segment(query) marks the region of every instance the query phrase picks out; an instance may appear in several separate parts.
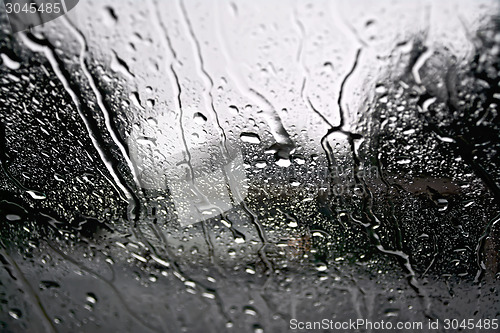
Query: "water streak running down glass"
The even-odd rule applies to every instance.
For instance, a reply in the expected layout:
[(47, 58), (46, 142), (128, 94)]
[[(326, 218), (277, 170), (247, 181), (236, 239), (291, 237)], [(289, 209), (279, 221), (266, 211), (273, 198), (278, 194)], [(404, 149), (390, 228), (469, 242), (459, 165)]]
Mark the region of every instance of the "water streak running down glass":
[(495, 332), (495, 319), (499, 320), (500, 212), (500, 2), (492, 0), (434, 1), (320, 1), (66, 0), (65, 14), (13, 24), (8, 9), (13, 0), (0, 4), (0, 332), (270, 332), (309, 331), (314, 327), (339, 331), (371, 331), (368, 326), (344, 329), (333, 324), (359, 320), (389, 323), (396, 332), (398, 323), (422, 323), (424, 332), (438, 320), (436, 332), (456, 330)]

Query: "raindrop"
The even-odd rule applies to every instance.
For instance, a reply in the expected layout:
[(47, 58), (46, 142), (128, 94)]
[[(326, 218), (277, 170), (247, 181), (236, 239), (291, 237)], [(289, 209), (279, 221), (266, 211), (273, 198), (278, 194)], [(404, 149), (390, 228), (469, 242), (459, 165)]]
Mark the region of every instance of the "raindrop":
[(261, 169), (265, 168), (267, 166), (267, 162), (264, 160), (259, 160), (261, 161), (256, 161), (255, 166), (256, 168)]
[(111, 20), (115, 23), (118, 21), (118, 17), (115, 12), (113, 8), (109, 6), (106, 6), (105, 8), (105, 12)]
[(244, 142), (255, 144), (259, 144), (261, 142), (260, 137), (256, 134), (254, 133), (244, 132), (240, 134), (240, 139)]
[(97, 298), (94, 293), (87, 293), (86, 296), (86, 300), (88, 303), (95, 304), (97, 303)]
[(326, 264), (322, 263), (317, 263), (316, 266), (316, 270), (320, 272), (323, 272), (327, 270), (328, 268)]
[(447, 143), (455, 143), (455, 140), (453, 138), (442, 136), (436, 135), (437, 138), (441, 141)]
[(203, 298), (204, 297), (210, 299), (214, 299), (216, 298), (214, 293), (212, 292), (204, 292), (201, 294)]
[(6, 217), (7, 220), (12, 221), (17, 221), (21, 220), (21, 217), (19, 215), (13, 214), (7, 214)]
[(16, 61), (14, 57), (9, 55), (5, 53), (0, 53), (0, 57), (2, 61), (5, 66), (12, 70), (18, 70), (21, 66), (20, 62)]
[(229, 108), (230, 112), (234, 114), (238, 114), (239, 112), (239, 111), (238, 107), (234, 105), (230, 105)]
[(130, 99), (133, 104), (133, 105), (142, 110), (144, 110), (144, 108), (141, 103), (140, 99), (139, 94), (138, 92), (132, 92), (129, 96)]
[(203, 113), (199, 112), (195, 112), (193, 116), (194, 121), (199, 125), (203, 125), (207, 120), (207, 118)]
[(244, 313), (251, 316), (257, 316), (258, 313), (257, 312), (255, 308), (251, 306), (245, 306), (243, 309)]
[(377, 84), (375, 88), (375, 92), (378, 94), (382, 95), (386, 93), (387, 93), (387, 87), (386, 89), (385, 85), (381, 84)]
[(437, 201), (438, 211), (446, 211), (448, 208), (448, 200), (443, 198), (438, 198)]
[(41, 282), (40, 280), (40, 289), (58, 288), (60, 287), (60, 284), (58, 282), (46, 280), (42, 280)]
[(252, 275), (256, 273), (255, 268), (251, 266), (247, 266), (245, 270), (247, 273)]
[(258, 324), (254, 324), (256, 325), (253, 325), (253, 332), (256, 333), (264, 333), (264, 329)]
[(55, 179), (60, 182), (65, 182), (64, 176), (62, 176), (62, 175), (58, 173), (54, 173), (54, 179)]
[(8, 312), (11, 317), (15, 319), (20, 319), (22, 315), (22, 312), (18, 309), (10, 309), (9, 312)]
[(391, 308), (389, 308), (384, 311), (385, 316), (390, 317), (397, 317), (399, 314), (399, 309)]
[(281, 167), (289, 167), (291, 164), (290, 159), (286, 158), (278, 157), (275, 163), (277, 165)]
[(404, 157), (400, 157), (397, 159), (397, 163), (401, 165), (411, 164), (409, 163), (411, 163), (411, 159), (409, 158)]
[(42, 200), (46, 199), (45, 193), (44, 195), (43, 193), (36, 191), (32, 190), (28, 190), (26, 191), (33, 199), (38, 200)]
[(234, 241), (236, 244), (240, 244), (245, 243), (245, 238), (241, 236), (237, 235), (236, 237), (235, 235)]
[(114, 52), (113, 53), (113, 57), (110, 66), (111, 69), (116, 72), (121, 74), (125, 77), (129, 79), (133, 79), (135, 77), (134, 76), (130, 71), (129, 67), (126, 62), (122, 59)]
[(304, 157), (296, 155), (294, 155), (292, 159), (295, 163), (300, 165), (304, 165), (305, 163), (306, 162)]

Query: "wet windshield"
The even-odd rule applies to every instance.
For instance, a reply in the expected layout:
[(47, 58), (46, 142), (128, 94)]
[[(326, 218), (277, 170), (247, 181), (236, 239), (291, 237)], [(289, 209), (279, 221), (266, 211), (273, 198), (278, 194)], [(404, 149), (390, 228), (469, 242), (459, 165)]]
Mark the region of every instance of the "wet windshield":
[[(437, 331), (496, 331), (494, 318), (499, 318), (500, 216), (500, 28), (499, 1), (214, 1), (174, 0), (170, 1), (66, 0), (37, 1), (38, 22), (19, 16), (26, 1), (4, 1), (0, 6), (0, 329), (4, 332), (210, 332), (363, 331), (425, 331), (438, 321)], [(361, 319), (360, 326), (341, 326)]]

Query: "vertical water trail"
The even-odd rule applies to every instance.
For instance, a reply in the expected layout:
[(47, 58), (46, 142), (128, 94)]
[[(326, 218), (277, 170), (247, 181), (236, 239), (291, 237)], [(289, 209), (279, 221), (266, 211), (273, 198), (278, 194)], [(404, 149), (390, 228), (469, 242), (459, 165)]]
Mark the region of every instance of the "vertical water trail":
[[(306, 65), (304, 64), (303, 55), (304, 41), (306, 32), (303, 23), (299, 20), (298, 14), (296, 10), (294, 10), (293, 20), (299, 32), (300, 38), (300, 42), (298, 47), (297, 56), (297, 61), (301, 70), (302, 74), (301, 97), (304, 103), (310, 110), (318, 115), (322, 120), (330, 129), (334, 127), (330, 122), (323, 114), (322, 112), (315, 108), (307, 93), (307, 77), (309, 76), (310, 72)], [(327, 159), (329, 171), (333, 167), (334, 159), (333, 155), (333, 151), (327, 140), (327, 135), (324, 135), (320, 141), (321, 145)]]
[(119, 149), (130, 170), (138, 190), (141, 186), (137, 176), (137, 171), (129, 156), (127, 151), (121, 139), (120, 139), (112, 122), (111, 116), (109, 111), (104, 104), (104, 99), (96, 84), (94, 79), (87, 66), (85, 60), (88, 50), (88, 46), (85, 38), (81, 31), (78, 30), (69, 20), (66, 15), (62, 17), (65, 24), (76, 38), (80, 44), (79, 60), (81, 68), (89, 83), (97, 101), (97, 102), (105, 121), (105, 125), (108, 133), (111, 137), (114, 143)]
[[(213, 113), (219, 130), (220, 136), (219, 147), (226, 163), (229, 162), (229, 151), (227, 145), (227, 140), (223, 129), (220, 123), (217, 112), (214, 107), (212, 91), (213, 87), (213, 80), (205, 69), (200, 44), (194, 32), (194, 30), (182, 0), (179, 0), (179, 5), (181, 9), (181, 13), (188, 28), (189, 33), (195, 47), (200, 69), (207, 84), (205, 91), (208, 95), (205, 101), (209, 101), (209, 108)], [(264, 251), (267, 240), (263, 227), (258, 223), (256, 225), (259, 236), (264, 245), (259, 251), (259, 254), (269, 271), (272, 272), (273, 268)], [(230, 193), (237, 197), (238, 202), (241, 202), (245, 211), (251, 215), (253, 221), (256, 221), (256, 214), (249, 210), (244, 200), (238, 192), (234, 191), (230, 188)], [(224, 175), (226, 179), (226, 185), (231, 181), (227, 178), (232, 176), (223, 170)], [(258, 95), (269, 105), (271, 104), (266, 100), (260, 94), (256, 93)], [(284, 136), (281, 132), (280, 136)]]
[(208, 73), (205, 66), (199, 41), (194, 32), (194, 29), (182, 0), (179, 0), (180, 11), (184, 22), (186, 23), (190, 37), (193, 42), (196, 53), (200, 72), (205, 85), (204, 94), (206, 95), (204, 99), (207, 105), (206, 106), (213, 114), (216, 122), (220, 138), (219, 145), (225, 164), (229, 163), (230, 160), (228, 155), (227, 140), (224, 130), (221, 124), (216, 110), (215, 109), (213, 96), (212, 92), (214, 85), (213, 79)]
[(419, 72), (426, 62), (431, 56), (433, 53), (430, 49), (426, 49), (417, 59), (412, 67), (411, 71), (415, 81), (418, 85), (422, 84), (421, 78)]
[[(206, 109), (211, 111), (215, 120), (219, 134), (219, 147), (223, 161), (223, 165), (227, 165), (230, 163), (231, 159), (229, 152), (226, 135), (220, 121), (219, 116), (215, 108), (213, 95), (214, 81), (206, 69), (199, 40), (197, 38), (185, 7), (182, 1), (179, 1), (180, 12), (183, 19), (187, 26), (189, 34), (196, 50), (196, 58), (199, 66), (199, 70), (202, 74), (201, 76), (206, 88), (204, 89)], [(222, 167), (222, 172), (224, 176), (228, 192), (233, 201), (242, 202), (244, 200), (238, 190), (237, 186), (230, 187), (231, 184), (236, 184), (237, 182), (231, 172), (230, 174)], [(218, 206), (216, 208), (230, 224), (229, 228), (235, 238), (238, 237), (239, 232), (235, 230), (231, 221)]]
[(253, 88), (249, 88), (248, 91), (253, 94), (254, 100), (258, 101), (260, 105), (266, 105), (262, 110), (264, 115), (267, 120), (268, 125), (278, 145), (277, 150), (277, 155), (282, 158), (288, 159), (290, 155), (295, 148), (295, 144), (291, 139), (288, 133), (284, 127), (281, 119), (275, 108), (269, 100), (261, 93)]
[[(295, 147), (294, 143), (284, 126), (276, 109), (268, 99), (256, 89), (246, 84), (240, 77), (237, 71), (234, 70), (232, 57), (228, 50), (225, 40), (221, 32), (222, 30), (220, 25), (221, 19), (219, 13), (220, 10), (217, 3), (215, 11), (216, 15), (215, 19), (217, 39), (219, 43), (221, 52), (227, 65), (227, 71), (228, 75), (232, 80), (238, 90), (243, 94), (244, 94), (258, 106), (262, 107), (262, 112), (271, 132), (272, 136), (281, 147), (281, 150), (277, 153), (284, 158), (288, 158), (289, 154)], [(218, 3), (222, 4), (223, 0)]]
[[(199, 189), (195, 183), (194, 170), (191, 161), (191, 154), (186, 140), (183, 121), (184, 111), (181, 96), (182, 90), (178, 75), (174, 65), (179, 65), (179, 61), (175, 49), (174, 49), (169, 36), (160, 16), (160, 12), (156, 1), (154, 3), (156, 7), (155, 9), (151, 4), (149, 10), (154, 22), (156, 28), (159, 34), (162, 35), (161, 42), (164, 49), (169, 50), (171, 58), (171, 61), (166, 63), (166, 67), (170, 69), (168, 73), (171, 82), (176, 82), (172, 85), (174, 91), (176, 106), (179, 111), (179, 125), (181, 132), (181, 137), (186, 155), (186, 163), (189, 169), (191, 183), (192, 183), (196, 196), (201, 199), (205, 203), (209, 204), (213, 208), (219, 208), (212, 205)], [(207, 245), (210, 259), (215, 265), (214, 248), (203, 220), (202, 225), (205, 241)]]
[[(294, 15), (293, 20), (295, 23), (299, 32), (300, 38), (297, 54), (297, 61), (301, 69), (303, 76), (301, 91), (301, 97), (303, 101), (310, 110), (311, 111), (317, 114), (330, 129), (335, 127), (330, 122), (323, 114), (322, 112), (315, 108), (310, 99), (307, 92), (307, 77), (309, 76), (310, 72), (306, 65), (304, 64), (303, 55), (304, 42), (306, 33), (305, 27), (299, 18), (297, 11), (294, 11)], [(348, 278), (354, 286), (345, 290), (351, 294), (352, 298), (352, 302), (357, 312), (358, 316), (362, 317), (360, 306), (356, 300), (358, 295), (365, 295), (364, 290), (359, 286), (354, 278), (350, 274)], [(321, 145), (327, 158), (328, 166), (329, 170), (332, 170), (334, 162), (334, 157), (333, 150), (327, 139), (327, 135), (324, 135), (321, 139)], [(337, 269), (338, 273), (341, 275), (345, 275), (343, 272)], [(328, 233), (325, 234), (331, 237)]]
[(88, 135), (101, 160), (111, 175), (114, 182), (130, 202), (135, 200), (135, 196), (129, 189), (116, 170), (111, 158), (102, 146), (102, 144), (97, 138), (97, 133), (94, 133), (92, 128), (91, 121), (82, 109), (82, 106), (79, 98), (70, 85), (70, 79), (63, 73), (62, 65), (56, 56), (52, 46), (47, 41), (47, 45), (42, 44), (29, 38), (24, 32), (20, 32), (19, 35), (24, 44), (32, 51), (38, 53), (43, 53), (50, 64), (54, 72), (68, 94), (71, 98), (84, 125)]
[[(351, 148), (351, 152), (354, 160), (354, 176), (356, 184), (362, 185), (363, 189), (363, 210), (368, 221), (368, 223), (364, 223), (356, 218), (351, 214), (351, 219), (364, 227), (371, 239), (377, 249), (382, 253), (396, 257), (408, 275), (408, 283), (416, 292), (423, 302), (425, 316), (433, 318), (430, 312), (431, 308), (430, 298), (425, 290), (418, 280), (410, 260), (410, 256), (401, 249), (397, 250), (391, 250), (386, 248), (382, 243), (378, 234), (375, 230), (381, 223), (378, 217), (372, 212), (373, 202), (373, 195), (363, 179), (358, 178), (359, 173), (360, 161), (356, 151), (353, 137), (349, 135), (349, 143)], [(402, 242), (401, 237), (399, 233), (398, 240)], [(400, 245), (402, 248), (402, 243)]]
[(343, 128), (345, 124), (345, 118), (347, 117), (344, 109), (342, 106), (342, 99), (344, 87), (346, 83), (349, 78), (353, 73), (357, 66), (361, 52), (361, 48), (356, 51), (355, 59), (353, 65), (348, 73), (344, 77), (341, 83), (339, 94), (337, 102), (339, 110), (339, 116), (340, 120), (338, 126), (333, 126), (325, 116), (320, 111), (315, 108), (309, 98), (307, 98), (307, 102), (309, 106), (329, 127), (327, 131), (320, 141), (327, 158), (329, 171), (332, 172), (334, 164), (335, 159), (333, 149), (328, 141), (328, 137), (333, 133), (338, 132), (345, 134), (349, 138), (359, 137), (359, 134), (355, 134), (345, 130)]
[[(340, 87), (337, 103), (339, 111), (340, 121), (339, 125), (330, 129), (322, 140), (325, 140), (332, 133), (337, 132), (341, 132), (347, 135), (353, 158), (355, 170), (354, 169), (355, 183), (363, 186), (364, 192), (363, 202), (365, 215), (369, 222), (365, 223), (356, 219), (351, 215), (352, 219), (364, 226), (377, 249), (381, 252), (387, 254), (397, 257), (404, 269), (409, 275), (408, 281), (410, 286), (417, 292), (418, 296), (422, 298), (425, 314), (430, 317), (429, 313), (431, 304), (428, 296), (426, 292), (417, 280), (415, 272), (410, 261), (409, 255), (402, 251), (395, 251), (387, 249), (382, 245), (379, 235), (375, 232), (375, 227), (380, 225), (380, 221), (372, 211), (372, 194), (363, 179), (359, 179), (358, 175), (360, 163), (355, 147), (354, 140), (361, 136), (345, 129), (346, 123), (348, 116), (346, 109), (343, 105), (343, 96), (348, 79), (352, 76), (358, 65), (361, 53), (366, 44), (359, 36), (353, 28), (348, 26), (348, 28), (354, 35), (360, 46), (356, 52), (353, 64), (349, 72), (345, 75)], [(335, 16), (336, 12), (334, 9), (333, 13)], [(346, 23), (342, 18), (341, 19), (342, 22)]]
[[(247, 204), (243, 198), (239, 198), (239, 200), (242, 204), (244, 210), (250, 217), (252, 223), (256, 228), (259, 238), (263, 245), (259, 250), (259, 255), (271, 274), (274, 270), (273, 267), (266, 254), (265, 249), (268, 243), (268, 239), (263, 226), (260, 222), (258, 216)], [(218, 40), (223, 57), (227, 64), (232, 64), (231, 56), (227, 52), (227, 48), (224, 39), (221, 35), (220, 19), (219, 14), (219, 9), (218, 4), (215, 9), (216, 17), (215, 15), (216, 28), (217, 40)], [(229, 74), (235, 83), (239, 91), (243, 93), (246, 90), (241, 87), (239, 80), (235, 76), (237, 75), (231, 75), (232, 71), (229, 69)], [(252, 89), (247, 89), (250, 91)], [(228, 67), (232, 68), (231, 66)]]
[[(392, 220), (396, 229), (396, 238), (398, 250), (403, 251), (403, 239), (402, 232), (395, 214), (394, 204), (392, 200), (388, 199), (391, 210), (391, 214)], [(398, 184), (393, 184), (389, 183), (384, 175), (383, 170), (383, 165), (380, 158), (381, 153), (379, 151), (376, 155), (376, 159), (377, 169), (381, 180), (386, 186), (388, 190), (392, 187), (402, 191), (402, 187)]]
[[(427, 317), (431, 318), (433, 317), (430, 313), (430, 309), (431, 305), (429, 297), (427, 293), (423, 288), (417, 278), (411, 263), (409, 255), (402, 251), (396, 251), (385, 248), (381, 242), (380, 237), (375, 230), (381, 223), (379, 220), (369, 207), (364, 208), (369, 223), (364, 223), (360, 220), (356, 218), (351, 214), (350, 218), (357, 223), (364, 227), (377, 250), (385, 254), (393, 256), (398, 259), (403, 269), (407, 272), (409, 285), (414, 289), (418, 296), (423, 300), (424, 312)], [(365, 204), (370, 207), (371, 203), (371, 193), (367, 198), (365, 195)], [(369, 191), (366, 187), (365, 191)]]
[(344, 130), (344, 126), (346, 125), (347, 113), (345, 109), (342, 105), (345, 86), (350, 77), (352, 76), (358, 65), (360, 56), (363, 48), (358, 48), (356, 52), (353, 64), (351, 68), (347, 74), (344, 77), (341, 83), (338, 95), (337, 105), (338, 104), (340, 120), (339, 124), (336, 128), (332, 128), (328, 134), (332, 133), (336, 131), (340, 131), (346, 134), (352, 134)]

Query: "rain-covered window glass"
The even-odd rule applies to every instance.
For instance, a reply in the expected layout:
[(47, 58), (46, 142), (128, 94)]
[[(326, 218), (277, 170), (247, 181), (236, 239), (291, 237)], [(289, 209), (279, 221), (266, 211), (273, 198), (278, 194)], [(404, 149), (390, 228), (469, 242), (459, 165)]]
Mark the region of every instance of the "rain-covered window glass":
[(432, 1), (306, 0), (210, 0), (5, 0), (0, 3), (0, 332), (337, 332), (499, 332), (500, 313), (500, 2), (493, 0)]

